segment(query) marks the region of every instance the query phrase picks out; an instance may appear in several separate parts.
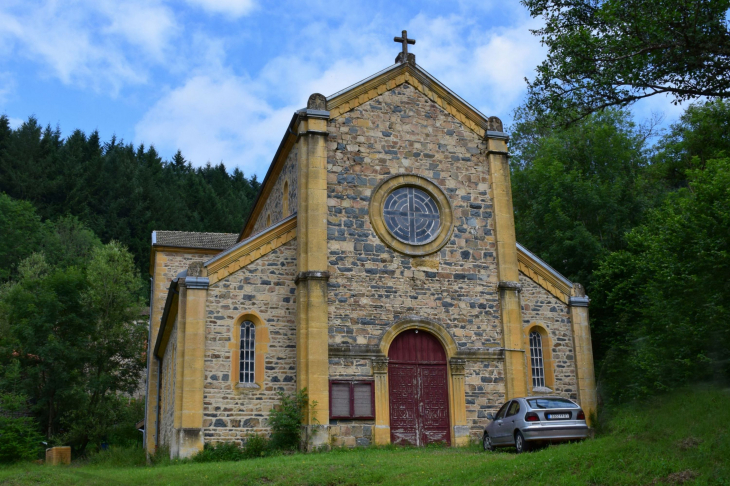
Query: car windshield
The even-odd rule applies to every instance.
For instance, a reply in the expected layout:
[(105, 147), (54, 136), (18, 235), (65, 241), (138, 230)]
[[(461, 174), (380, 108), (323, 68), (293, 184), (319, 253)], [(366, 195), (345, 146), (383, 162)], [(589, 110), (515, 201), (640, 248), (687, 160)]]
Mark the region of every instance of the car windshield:
[(561, 398), (536, 398), (534, 399), (529, 399), (527, 400), (530, 407), (534, 409), (544, 409), (567, 408), (580, 408), (576, 404), (569, 400)]

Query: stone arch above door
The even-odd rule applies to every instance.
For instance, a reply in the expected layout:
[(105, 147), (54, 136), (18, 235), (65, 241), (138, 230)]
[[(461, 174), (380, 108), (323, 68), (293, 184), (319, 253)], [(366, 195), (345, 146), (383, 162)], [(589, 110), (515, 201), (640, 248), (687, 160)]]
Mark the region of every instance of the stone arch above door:
[(455, 357), (458, 350), (456, 342), (446, 328), (441, 324), (434, 320), (429, 319), (416, 316), (409, 316), (396, 322), (389, 327), (381, 337), (379, 348), (384, 356), (388, 356), (389, 348), (396, 336), (406, 330), (413, 329), (422, 329), (434, 335), (441, 343), (444, 348), (448, 359)]

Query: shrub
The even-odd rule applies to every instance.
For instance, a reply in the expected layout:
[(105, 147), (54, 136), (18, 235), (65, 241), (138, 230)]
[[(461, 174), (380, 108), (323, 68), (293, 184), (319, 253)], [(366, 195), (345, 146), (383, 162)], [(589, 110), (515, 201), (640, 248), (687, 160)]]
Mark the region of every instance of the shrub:
[(87, 464), (92, 465), (107, 467), (138, 467), (147, 465), (147, 455), (144, 449), (141, 445), (131, 445), (127, 446), (111, 446), (107, 449), (94, 453), (87, 454)]
[[(279, 392), (280, 401), (279, 405), (271, 409), (268, 421), (272, 429), (271, 446), (274, 449), (285, 450), (297, 450), (300, 445), (302, 432), (301, 427), (308, 404), (308, 395), (306, 389), (304, 389), (294, 394), (288, 395), (283, 392)], [(312, 407), (317, 404), (312, 403)]]
[(203, 450), (199, 452), (192, 458), (194, 462), (211, 462), (234, 461), (239, 461), (246, 458), (242, 449), (236, 444), (232, 442), (222, 442), (213, 444), (206, 443)]
[(41, 443), (43, 437), (39, 432), (36, 424), (32, 418), (28, 417), (19, 417), (15, 418), (11, 417), (0, 416), (0, 462), (4, 463), (17, 462), (15, 461), (37, 459), (39, 454), (42, 450)]
[(254, 458), (265, 457), (269, 451), (269, 441), (265, 436), (256, 434), (249, 434), (243, 448), (243, 454), (245, 458)]

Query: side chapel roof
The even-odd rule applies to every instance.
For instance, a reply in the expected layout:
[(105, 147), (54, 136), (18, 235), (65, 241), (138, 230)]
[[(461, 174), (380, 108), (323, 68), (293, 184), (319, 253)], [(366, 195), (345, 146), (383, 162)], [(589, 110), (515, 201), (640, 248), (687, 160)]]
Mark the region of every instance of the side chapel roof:
[(178, 231), (154, 231), (152, 234), (152, 246), (162, 246), (186, 248), (192, 248), (222, 250), (226, 249), (235, 244), (238, 237), (236, 233), (185, 232)]

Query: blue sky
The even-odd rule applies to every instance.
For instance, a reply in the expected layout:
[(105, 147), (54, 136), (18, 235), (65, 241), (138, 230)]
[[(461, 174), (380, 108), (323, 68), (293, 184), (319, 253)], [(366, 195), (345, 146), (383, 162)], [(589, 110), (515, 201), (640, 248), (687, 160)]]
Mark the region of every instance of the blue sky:
[[(65, 137), (76, 127), (86, 132), (97, 130), (105, 141), (114, 134), (127, 142), (153, 144), (166, 160), (179, 148), (195, 166), (223, 161), (229, 169), (239, 167), (248, 175), (264, 175), (293, 111), (304, 106), (310, 93), (331, 94), (392, 64), (401, 47), (391, 40), (404, 29), (418, 41), (412, 48), (418, 63), (485, 114), (498, 116), (509, 124), (513, 109), (525, 99), (525, 77), (530, 77), (546, 52), (528, 29), (539, 27), (539, 20), (531, 19), (518, 1), (359, 1), (165, 0), (1, 0), (0, 5), (0, 112), (8, 116), (15, 127), (32, 114), (43, 124), (58, 125)], [(673, 121), (683, 110), (657, 98), (643, 101), (633, 109), (639, 122), (656, 112), (665, 114), (665, 122)]]

